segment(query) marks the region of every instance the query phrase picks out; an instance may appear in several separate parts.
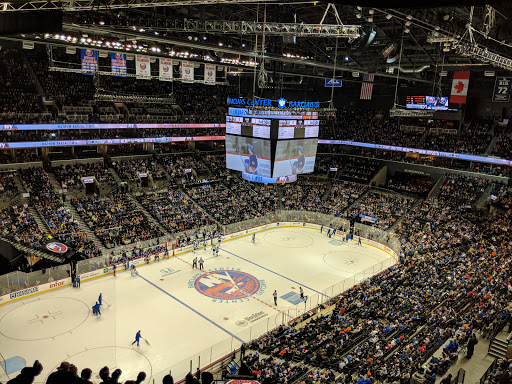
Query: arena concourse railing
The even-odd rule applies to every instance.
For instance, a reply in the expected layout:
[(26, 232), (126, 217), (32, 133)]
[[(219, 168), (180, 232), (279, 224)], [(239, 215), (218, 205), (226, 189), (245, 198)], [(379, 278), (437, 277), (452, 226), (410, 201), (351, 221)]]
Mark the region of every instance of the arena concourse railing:
[[(233, 332), (231, 336), (154, 374), (151, 381), (159, 384), (170, 369), (177, 382), (198, 368), (212, 370), (226, 368), (221, 362), (228, 360), (232, 353), (240, 347), (242, 342), (246, 343), (261, 337), (279, 326), (292, 326), (300, 322), (307, 313), (315, 312), (335, 302), (335, 297), (378, 273), (390, 268), (398, 262), (400, 253), (400, 240), (390, 231), (385, 231), (362, 224), (356, 223), (353, 228), (354, 240), (357, 241), (360, 235), (365, 245), (374, 246), (387, 252), (390, 257), (367, 268), (363, 271), (346, 278), (323, 290), (321, 294), (311, 295), (303, 302), (290, 309), (269, 316), (263, 311), (238, 320), (235, 324), (242, 329), (238, 332)], [(241, 222), (222, 226), (223, 242), (257, 232), (279, 227), (325, 228), (336, 228), (338, 232), (334, 240), (339, 239), (347, 233), (350, 228), (350, 222), (343, 218), (317, 212), (293, 211), (279, 211)], [(0, 277), (0, 288), (4, 294), (36, 285), (69, 277), (71, 265), (63, 265), (55, 268), (30, 273), (14, 272)], [(110, 270), (110, 255), (103, 256), (77, 262), (77, 274), (87, 273), (91, 276), (105, 274)], [(151, 246), (153, 248), (175, 244), (178, 237), (194, 234), (196, 229), (165, 237), (167, 244), (160, 242)], [(174, 249), (174, 254), (190, 251), (191, 246)], [(208, 229), (215, 229), (215, 225)]]

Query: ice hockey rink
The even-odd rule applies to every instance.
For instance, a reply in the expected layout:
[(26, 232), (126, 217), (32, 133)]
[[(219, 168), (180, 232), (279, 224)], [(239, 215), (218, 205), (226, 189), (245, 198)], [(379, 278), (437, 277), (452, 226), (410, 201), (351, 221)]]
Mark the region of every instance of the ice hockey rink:
[[(271, 228), (257, 234), (255, 244), (251, 240), (251, 235), (223, 242), (218, 257), (213, 257), (210, 247), (154, 262), (138, 267), (138, 276), (126, 271), (82, 282), (81, 288), (64, 287), (0, 306), (0, 349), (2, 365), (0, 382), (16, 376), (21, 368), (38, 359), (45, 368), (35, 382), (41, 382), (64, 361), (69, 361), (81, 369), (89, 367), (97, 374), (103, 366), (122, 369), (121, 381), (132, 379), (143, 369), (147, 374), (146, 383), (160, 383), (163, 376), (172, 368), (175, 381), (183, 378), (190, 368), (190, 359), (196, 371), (199, 361), (202, 368), (269, 330), (296, 317), (329, 297), (334, 284), (340, 292), (396, 263), (391, 254), (365, 242), (360, 246), (354, 241), (343, 243), (329, 239), (317, 229), (297, 228)], [(101, 292), (104, 300), (100, 316), (92, 315), (92, 308)], [(192, 268), (192, 260), (195, 256), (204, 258), (204, 272)], [(149, 343), (132, 344), (138, 329)], [(300, 299), (299, 286), (303, 288), (307, 301)], [(273, 298), (274, 289), (278, 295), (276, 307)]]

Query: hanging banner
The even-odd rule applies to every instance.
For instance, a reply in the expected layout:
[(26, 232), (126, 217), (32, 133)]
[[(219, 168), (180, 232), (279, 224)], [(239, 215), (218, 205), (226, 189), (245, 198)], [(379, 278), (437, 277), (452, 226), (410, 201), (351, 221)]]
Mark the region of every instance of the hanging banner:
[(127, 72), (126, 61), (126, 54), (124, 53), (114, 52), (112, 53), (111, 54), (111, 70), (112, 76), (126, 77)]
[(182, 64), (182, 80), (185, 81), (193, 81), (194, 79), (194, 64), (193, 62), (183, 61)]
[(470, 76), (470, 71), (455, 71), (453, 78), (451, 94), (449, 103), (465, 104), (467, 96)]
[(492, 100), (495, 102), (510, 102), (511, 91), (512, 77), (496, 77), (495, 85)]
[(98, 71), (98, 51), (89, 49), (81, 49), (81, 66), (82, 74), (91, 75)]
[(164, 58), (160, 58), (159, 75), (159, 80), (162, 81), (172, 81), (173, 79), (173, 71), (172, 60), (170, 59)]
[(140, 55), (136, 55), (136, 78), (139, 79), (151, 79), (150, 63), (150, 59), (149, 56)]
[(204, 83), (207, 84), (215, 84), (216, 82), (216, 65), (210, 64), (205, 64), (204, 75)]

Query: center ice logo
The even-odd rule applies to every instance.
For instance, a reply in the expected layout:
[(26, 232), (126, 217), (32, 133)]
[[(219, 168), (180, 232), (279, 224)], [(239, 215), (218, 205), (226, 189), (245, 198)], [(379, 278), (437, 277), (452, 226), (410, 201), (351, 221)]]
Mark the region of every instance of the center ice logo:
[(214, 302), (220, 301), (221, 302), (226, 301), (230, 302), (247, 301), (252, 296), (256, 294), (261, 295), (266, 285), (264, 281), (261, 281), (249, 274), (239, 270), (223, 269), (211, 271), (207, 273), (195, 276), (189, 283), (190, 288), (194, 287), (198, 292), (208, 297), (212, 298)]

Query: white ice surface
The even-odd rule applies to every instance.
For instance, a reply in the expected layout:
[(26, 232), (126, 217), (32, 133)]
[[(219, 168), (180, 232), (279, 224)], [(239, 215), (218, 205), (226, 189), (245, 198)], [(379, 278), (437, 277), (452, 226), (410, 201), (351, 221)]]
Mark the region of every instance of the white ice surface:
[[(255, 243), (251, 243), (251, 236), (223, 242), (218, 257), (213, 257), (210, 248), (196, 250), (196, 256), (205, 258), (205, 271), (192, 270), (191, 263), (195, 255), (190, 253), (138, 267), (139, 277), (124, 272), (83, 282), (80, 290), (67, 287), (13, 302), (0, 307), (0, 350), (3, 360), (20, 355), (30, 366), (37, 358), (45, 368), (35, 382), (44, 382), (47, 376), (63, 361), (69, 361), (81, 369), (88, 367), (92, 369), (95, 377), (103, 366), (123, 369), (122, 381), (133, 378), (143, 369), (148, 375), (146, 382), (159, 382), (171, 367), (176, 382), (188, 371), (191, 357), (195, 371), (201, 354), (201, 368), (239, 347), (241, 340), (249, 341), (282, 322), (302, 314), (305, 309), (317, 303), (325, 289), (347, 278), (346, 290), (352, 285), (353, 276), (369, 269), (377, 273), (385, 261), (389, 266), (391, 255), (370, 245), (358, 246), (356, 241), (338, 246), (330, 244), (328, 239), (317, 230), (304, 228), (275, 228), (257, 234)], [(195, 289), (195, 280), (205, 273), (210, 273), (206, 280), (216, 289), (226, 275), (222, 270), (240, 271), (253, 276), (260, 284), (257, 292), (245, 298), (232, 300), (213, 299)], [(298, 291), (301, 286), (310, 302), (296, 305), (279, 298), (287, 293)], [(228, 294), (244, 296), (252, 287), (234, 281), (228, 282)], [(101, 317), (93, 315), (91, 308), (101, 292), (105, 301)], [(139, 329), (151, 345), (142, 341), (139, 347), (130, 345)], [(15, 377), (19, 372), (8, 375), (0, 368), (0, 382)], [(252, 323), (244, 319), (259, 312), (262, 317)], [(273, 290), (278, 292), (278, 306), (273, 305)]]

